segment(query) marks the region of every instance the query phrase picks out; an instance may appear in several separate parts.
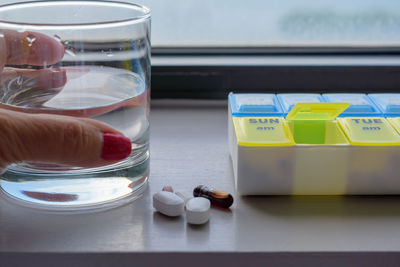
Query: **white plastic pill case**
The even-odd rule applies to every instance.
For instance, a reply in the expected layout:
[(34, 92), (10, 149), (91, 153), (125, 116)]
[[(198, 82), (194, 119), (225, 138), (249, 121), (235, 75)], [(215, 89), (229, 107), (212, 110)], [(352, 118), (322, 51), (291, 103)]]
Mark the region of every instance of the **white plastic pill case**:
[[(400, 94), (277, 94), (229, 94), (228, 136), (230, 153), (233, 164), (236, 188), (239, 195), (333, 195), (356, 194), (400, 194), (400, 179), (397, 166), (400, 161)], [(348, 103), (344, 111), (336, 107)], [(329, 116), (338, 111), (333, 119)], [(298, 103), (311, 103), (311, 105), (303, 104)]]

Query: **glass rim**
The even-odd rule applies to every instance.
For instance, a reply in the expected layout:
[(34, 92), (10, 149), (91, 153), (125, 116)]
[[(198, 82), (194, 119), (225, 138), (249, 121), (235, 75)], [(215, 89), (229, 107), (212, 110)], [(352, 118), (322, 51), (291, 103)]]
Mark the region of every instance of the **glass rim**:
[(33, 6), (35, 7), (42, 6), (54, 6), (62, 4), (75, 5), (80, 5), (87, 4), (99, 6), (106, 6), (117, 5), (120, 7), (127, 7), (131, 9), (143, 12), (143, 14), (139, 15), (132, 16), (132, 18), (117, 20), (103, 20), (103, 22), (100, 18), (98, 22), (82, 23), (33, 23), (13, 21), (3, 20), (0, 17), (0, 24), (14, 26), (45, 27), (94, 27), (116, 25), (123, 24), (136, 23), (144, 21), (150, 18), (151, 13), (149, 8), (143, 5), (132, 3), (123, 2), (117, 1), (111, 1), (81, 0), (77, 1), (71, 0), (46, 0), (42, 1), (30, 1), (0, 5), (0, 16), (3, 11), (11, 9), (26, 8)]

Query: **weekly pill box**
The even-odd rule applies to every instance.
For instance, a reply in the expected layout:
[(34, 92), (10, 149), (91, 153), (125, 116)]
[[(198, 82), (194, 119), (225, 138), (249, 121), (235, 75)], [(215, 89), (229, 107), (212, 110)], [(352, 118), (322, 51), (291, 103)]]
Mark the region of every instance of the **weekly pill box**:
[[(400, 194), (400, 182), (396, 166), (400, 160), (400, 115), (388, 117), (368, 95), (352, 95), (348, 102), (331, 102), (334, 98), (318, 97), (319, 102), (298, 102), (292, 106), (286, 116), (280, 95), (267, 94), (269, 101), (257, 101), (256, 98), (264, 95), (240, 94), (229, 94), (228, 138), (237, 192), (242, 195), (333, 195), (356, 194)], [(370, 105), (376, 109), (372, 114), (358, 108), (358, 114), (342, 116), (352, 105)], [(245, 103), (257, 106), (257, 113), (247, 113), (251, 108), (244, 109), (242, 114), (236, 97), (243, 98), (249, 97), (253, 100)], [(273, 114), (270, 110), (283, 110), (283, 115)], [(361, 111), (366, 112), (364, 117)]]

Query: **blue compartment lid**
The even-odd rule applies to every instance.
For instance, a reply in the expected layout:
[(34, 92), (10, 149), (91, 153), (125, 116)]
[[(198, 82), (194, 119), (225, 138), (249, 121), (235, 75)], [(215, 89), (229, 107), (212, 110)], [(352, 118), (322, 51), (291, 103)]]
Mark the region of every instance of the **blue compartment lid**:
[(228, 97), (230, 107), (232, 115), (237, 116), (282, 116), (283, 114), (282, 109), (279, 102), (274, 94), (235, 94), (231, 93)]
[(348, 103), (351, 105), (344, 112), (339, 115), (339, 117), (360, 116), (384, 116), (380, 110), (370, 99), (366, 94), (342, 94), (336, 93), (338, 94), (323, 94), (324, 101), (334, 103)]
[(278, 94), (277, 97), (279, 100), (283, 109), (284, 114), (285, 114), (289, 113), (292, 108), (298, 103), (316, 103), (325, 102), (320, 94)]
[(368, 95), (372, 102), (376, 104), (376, 105), (380, 110), (382, 112), (383, 116), (390, 117), (400, 117), (400, 94), (386, 94), (382, 93), (384, 94), (370, 94)]

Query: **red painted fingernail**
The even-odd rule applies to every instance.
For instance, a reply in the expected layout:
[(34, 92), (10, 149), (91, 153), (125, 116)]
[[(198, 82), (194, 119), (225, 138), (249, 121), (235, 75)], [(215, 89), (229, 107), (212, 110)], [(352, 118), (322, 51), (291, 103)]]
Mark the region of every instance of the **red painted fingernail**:
[(101, 157), (102, 158), (106, 160), (121, 160), (129, 156), (131, 152), (131, 140), (123, 135), (116, 133), (103, 133), (103, 146), (102, 150)]

